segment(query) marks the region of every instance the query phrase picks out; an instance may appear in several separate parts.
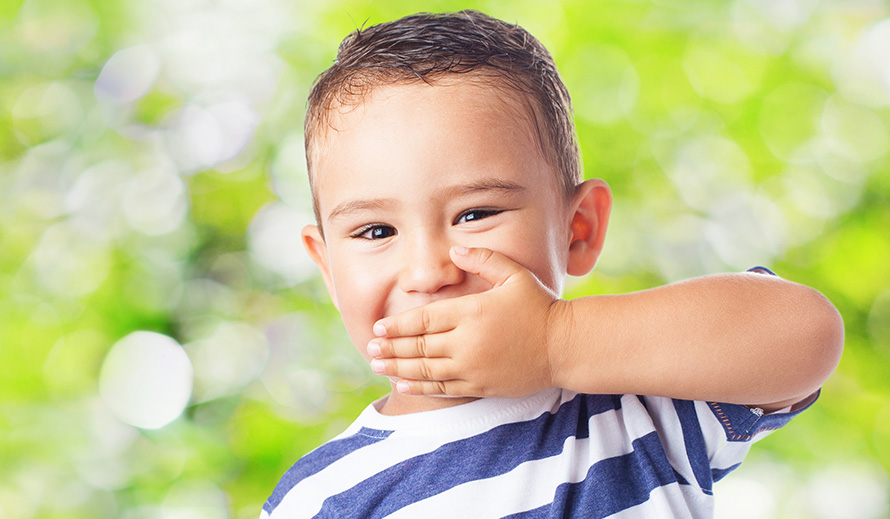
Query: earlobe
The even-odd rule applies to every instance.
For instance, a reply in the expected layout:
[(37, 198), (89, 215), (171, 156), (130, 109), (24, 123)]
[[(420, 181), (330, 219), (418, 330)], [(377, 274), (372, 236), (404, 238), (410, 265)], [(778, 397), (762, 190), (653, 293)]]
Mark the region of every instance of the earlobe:
[(339, 306), (332, 278), (326, 243), (319, 229), (316, 225), (306, 225), (301, 232), (301, 236), (304, 247), (312, 260), (315, 262), (321, 272), (327, 289), (335, 307), (339, 310)]
[(567, 267), (567, 274), (575, 276), (583, 276), (592, 270), (603, 248), (612, 202), (611, 192), (605, 181), (598, 179), (591, 179), (579, 185), (572, 200), (571, 207), (570, 236)]

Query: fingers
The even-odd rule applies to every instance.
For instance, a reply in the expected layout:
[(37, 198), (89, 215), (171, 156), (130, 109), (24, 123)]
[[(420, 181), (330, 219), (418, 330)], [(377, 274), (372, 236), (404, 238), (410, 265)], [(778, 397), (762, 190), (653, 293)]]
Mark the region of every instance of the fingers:
[(399, 393), (409, 395), (444, 396), (452, 397), (469, 396), (473, 396), (466, 382), (461, 380), (437, 381), (400, 380), (396, 385), (396, 389)]
[(450, 252), (451, 258), (455, 265), (465, 271), (478, 275), (496, 287), (501, 286), (514, 276), (527, 271), (524, 267), (502, 254), (486, 248), (469, 248), (454, 246)]
[(448, 381), (457, 378), (458, 374), (451, 359), (438, 359), (416, 358), (408, 359), (376, 358), (371, 361), (371, 368), (376, 374), (401, 379), (409, 379), (423, 381)]
[(373, 358), (388, 358), (392, 357), (401, 358), (414, 358), (423, 357), (432, 358), (448, 356), (448, 349), (443, 334), (431, 334), (429, 335), (418, 335), (406, 337), (386, 338), (375, 338), (367, 346), (367, 354)]
[(460, 314), (454, 305), (453, 300), (445, 300), (432, 303), (406, 311), (396, 315), (387, 317), (376, 322), (373, 327), (373, 333), (378, 337), (401, 337), (418, 335), (428, 333), (438, 333), (452, 330), (456, 325)]

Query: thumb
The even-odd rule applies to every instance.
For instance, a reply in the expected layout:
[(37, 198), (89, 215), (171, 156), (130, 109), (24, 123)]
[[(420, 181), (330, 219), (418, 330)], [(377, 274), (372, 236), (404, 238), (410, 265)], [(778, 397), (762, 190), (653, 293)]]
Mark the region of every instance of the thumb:
[(525, 272), (525, 268), (502, 254), (486, 248), (469, 248), (458, 246), (453, 246), (450, 252), (450, 256), (455, 265), (464, 271), (478, 275), (495, 287), (502, 286), (515, 276)]

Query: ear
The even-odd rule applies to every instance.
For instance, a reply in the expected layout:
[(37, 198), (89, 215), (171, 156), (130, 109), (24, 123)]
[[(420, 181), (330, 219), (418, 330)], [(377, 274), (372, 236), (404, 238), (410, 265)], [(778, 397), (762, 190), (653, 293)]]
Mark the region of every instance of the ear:
[(584, 182), (578, 186), (570, 206), (571, 214), (569, 249), (567, 268), (567, 274), (575, 276), (583, 276), (592, 270), (603, 248), (607, 228), (612, 205), (612, 195), (609, 187), (602, 179), (592, 179)]
[(302, 229), (301, 234), (303, 245), (309, 255), (319, 268), (330, 296), (335, 307), (339, 310), (339, 306), (332, 278), (328, 254), (326, 244), (322, 235), (319, 229), (316, 225), (307, 225)]

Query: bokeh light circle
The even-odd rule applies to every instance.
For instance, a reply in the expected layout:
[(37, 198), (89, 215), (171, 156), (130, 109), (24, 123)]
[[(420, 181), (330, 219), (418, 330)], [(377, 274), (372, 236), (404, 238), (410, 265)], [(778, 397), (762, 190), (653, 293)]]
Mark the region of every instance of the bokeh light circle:
[(182, 412), (190, 400), (192, 389), (192, 365), (181, 345), (168, 336), (152, 332), (138, 331), (130, 334), (114, 344), (104, 360), (99, 381), (99, 390), (103, 399), (120, 420), (134, 426), (147, 429), (156, 429), (164, 426), (176, 419)]

